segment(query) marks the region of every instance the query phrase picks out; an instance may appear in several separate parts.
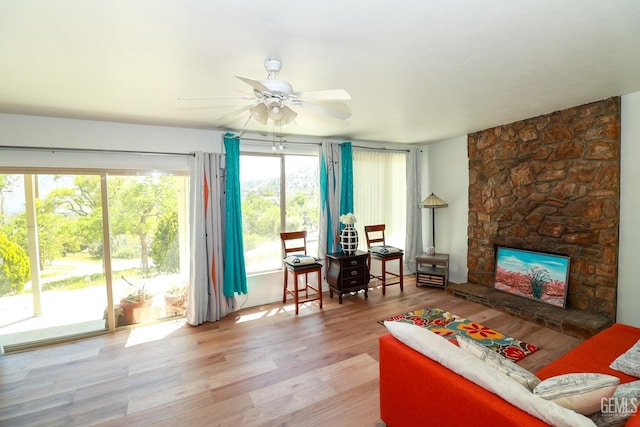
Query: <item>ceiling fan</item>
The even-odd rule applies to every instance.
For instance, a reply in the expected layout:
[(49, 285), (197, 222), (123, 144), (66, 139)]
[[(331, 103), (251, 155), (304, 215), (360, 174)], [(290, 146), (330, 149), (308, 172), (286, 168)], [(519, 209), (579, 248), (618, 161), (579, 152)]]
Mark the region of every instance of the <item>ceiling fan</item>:
[(266, 124), (270, 118), (275, 126), (282, 126), (292, 122), (299, 114), (290, 107), (301, 107), (342, 120), (346, 120), (351, 116), (350, 112), (317, 103), (351, 100), (351, 96), (346, 90), (342, 89), (295, 91), (290, 83), (276, 78), (282, 67), (282, 61), (272, 58), (265, 60), (264, 65), (268, 75), (266, 79), (261, 80), (235, 75), (239, 79), (252, 87), (254, 97), (180, 97), (179, 100), (230, 99), (244, 99), (254, 101), (250, 104), (224, 116), (231, 116), (248, 110), (250, 114), (245, 126), (251, 118), (262, 124)]

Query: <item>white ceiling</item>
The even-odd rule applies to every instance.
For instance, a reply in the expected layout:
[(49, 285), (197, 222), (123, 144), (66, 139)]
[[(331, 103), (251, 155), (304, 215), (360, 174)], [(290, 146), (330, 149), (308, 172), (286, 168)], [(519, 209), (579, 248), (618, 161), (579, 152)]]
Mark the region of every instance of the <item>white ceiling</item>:
[[(284, 67), (278, 77), (291, 83), (295, 90), (344, 88), (353, 96), (347, 103), (353, 115), (346, 121), (320, 116), (299, 107), (296, 123), (282, 127), (282, 133), (360, 140), (405, 143), (431, 142), (613, 96), (640, 91), (640, 1), (636, 0), (402, 0), (388, 1), (302, 0), (120, 0), (102, 1), (70, 0), (0, 0), (0, 112), (55, 116), (212, 129), (240, 130), (249, 114), (245, 112), (227, 125), (218, 119), (248, 101), (177, 101), (178, 96), (250, 96), (249, 86), (234, 77), (234, 73), (258, 79), (267, 78), (262, 62), (269, 57), (281, 59)], [(249, 122), (248, 130), (269, 133), (273, 127)]]

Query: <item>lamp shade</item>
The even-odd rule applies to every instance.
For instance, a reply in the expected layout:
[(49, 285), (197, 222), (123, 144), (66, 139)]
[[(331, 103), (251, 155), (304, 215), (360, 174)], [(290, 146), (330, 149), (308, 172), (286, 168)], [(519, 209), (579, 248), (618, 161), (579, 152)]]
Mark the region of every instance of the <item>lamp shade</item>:
[(270, 118), (276, 126), (286, 125), (296, 119), (297, 113), (285, 105), (278, 101), (272, 100), (262, 101), (249, 109), (250, 115), (258, 122), (265, 125)]
[(282, 120), (284, 118), (284, 114), (283, 107), (280, 102), (275, 101), (271, 101), (268, 105), (268, 112), (269, 118), (273, 120), (274, 122)]
[(260, 103), (254, 106), (249, 110), (252, 117), (257, 121), (262, 124), (266, 124), (268, 117), (268, 111), (267, 107), (264, 103), (260, 102)]
[(283, 106), (282, 109), (283, 116), (279, 123), (275, 123), (281, 125), (285, 125), (289, 123), (295, 119), (298, 114), (287, 106)]
[(448, 203), (443, 200), (437, 196), (433, 193), (431, 193), (428, 197), (421, 202), (419, 206), (421, 207), (430, 208), (443, 208), (448, 206)]

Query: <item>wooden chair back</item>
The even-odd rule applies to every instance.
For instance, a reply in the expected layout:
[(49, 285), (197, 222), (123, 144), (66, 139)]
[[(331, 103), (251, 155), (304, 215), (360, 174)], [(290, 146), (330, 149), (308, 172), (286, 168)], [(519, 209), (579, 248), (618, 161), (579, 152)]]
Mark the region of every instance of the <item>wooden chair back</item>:
[(386, 246), (385, 239), (385, 233), (384, 235), (385, 228), (385, 224), (379, 224), (375, 225), (369, 225), (364, 227), (367, 246), (368, 250), (375, 244), (379, 244), (383, 246)]
[(291, 254), (307, 254), (306, 241), (307, 233), (305, 229), (304, 231), (284, 232), (280, 233), (284, 255), (285, 257)]

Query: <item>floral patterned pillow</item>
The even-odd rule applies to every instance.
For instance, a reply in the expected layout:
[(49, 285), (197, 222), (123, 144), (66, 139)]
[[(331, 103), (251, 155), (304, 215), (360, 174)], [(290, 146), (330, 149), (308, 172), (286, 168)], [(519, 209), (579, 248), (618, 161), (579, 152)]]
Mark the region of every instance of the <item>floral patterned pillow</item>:
[(524, 386), (531, 391), (540, 383), (540, 379), (530, 372), (484, 345), (466, 337), (462, 336), (456, 336), (460, 348), (480, 359), (489, 365), (504, 373), (511, 378)]
[(613, 369), (635, 377), (640, 377), (640, 340), (628, 350), (613, 361), (609, 367)]
[(571, 373), (552, 377), (543, 381), (534, 388), (533, 393), (547, 400), (553, 401), (561, 406), (575, 411), (584, 415), (590, 415), (598, 412), (601, 408), (601, 400), (610, 398), (614, 393), (619, 384), (620, 379), (611, 375), (595, 373)]

